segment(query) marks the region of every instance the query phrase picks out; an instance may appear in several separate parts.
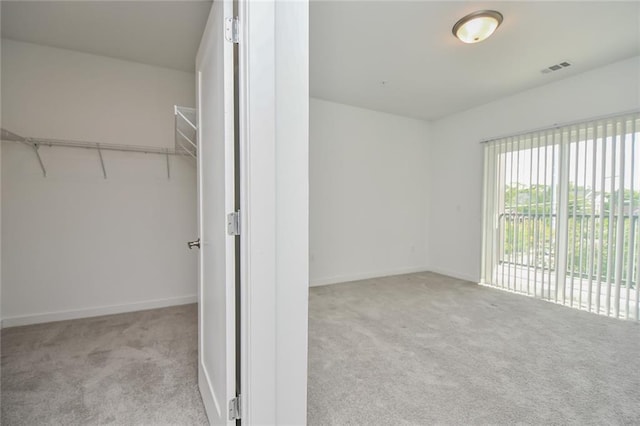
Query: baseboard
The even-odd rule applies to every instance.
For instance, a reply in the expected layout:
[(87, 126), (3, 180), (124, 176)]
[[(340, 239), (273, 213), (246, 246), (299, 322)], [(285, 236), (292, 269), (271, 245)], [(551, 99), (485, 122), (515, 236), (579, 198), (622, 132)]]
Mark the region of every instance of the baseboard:
[(62, 311), (13, 317), (3, 318), (1, 326), (3, 328), (43, 323), (100, 316), (153, 309), (188, 304), (197, 302), (197, 295), (186, 296), (163, 299), (157, 299), (148, 301), (83, 309), (66, 311)]
[(432, 272), (443, 275), (475, 283), (479, 283), (479, 278), (469, 275), (457, 272), (439, 268), (430, 268), (430, 272)]
[(372, 272), (368, 273), (348, 275), (329, 277), (331, 278), (325, 278), (310, 280), (310, 287), (321, 286), (325, 285), (336, 284), (367, 279), (383, 277), (406, 274), (410, 273), (425, 272), (429, 271), (429, 268), (423, 266), (423, 267), (402, 268), (400, 269)]

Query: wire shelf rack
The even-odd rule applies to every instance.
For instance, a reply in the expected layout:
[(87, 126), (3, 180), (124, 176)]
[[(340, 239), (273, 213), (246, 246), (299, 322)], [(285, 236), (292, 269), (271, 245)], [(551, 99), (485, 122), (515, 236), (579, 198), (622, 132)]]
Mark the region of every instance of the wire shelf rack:
[(174, 106), (175, 120), (175, 144), (173, 148), (169, 148), (123, 144), (108, 144), (86, 141), (55, 139), (22, 136), (4, 128), (0, 128), (0, 136), (2, 141), (24, 144), (32, 148), (36, 156), (44, 177), (48, 176), (47, 171), (39, 150), (41, 146), (92, 149), (97, 151), (104, 178), (107, 179), (107, 171), (102, 153), (104, 151), (116, 151), (163, 155), (166, 159), (167, 177), (170, 178), (170, 156), (188, 156), (197, 159), (197, 139), (196, 110), (192, 108)]

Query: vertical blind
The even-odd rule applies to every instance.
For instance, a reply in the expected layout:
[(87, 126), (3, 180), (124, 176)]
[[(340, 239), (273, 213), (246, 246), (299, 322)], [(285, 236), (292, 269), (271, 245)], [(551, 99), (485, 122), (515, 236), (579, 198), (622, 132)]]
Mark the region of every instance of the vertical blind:
[(640, 319), (640, 225), (640, 112), (621, 116), (575, 124), (493, 140), (485, 143), (482, 269), (481, 284), (492, 286), (604, 315), (622, 318)]

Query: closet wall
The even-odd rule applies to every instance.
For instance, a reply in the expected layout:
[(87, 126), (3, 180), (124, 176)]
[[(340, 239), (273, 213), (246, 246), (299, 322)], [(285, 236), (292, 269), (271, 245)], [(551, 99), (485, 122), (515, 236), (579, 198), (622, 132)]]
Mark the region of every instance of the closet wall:
[[(160, 155), (103, 151), (108, 178), (104, 179), (97, 150), (41, 147), (40, 152), (49, 176), (43, 177), (36, 155), (28, 146), (4, 142), (2, 146), (2, 313), (4, 326), (127, 311), (196, 301), (196, 252), (187, 251), (185, 242), (196, 237), (196, 186), (194, 161), (184, 157), (170, 156), (170, 180), (167, 176), (166, 158)], [(8, 40), (2, 40), (2, 127), (24, 136), (165, 147), (173, 147), (173, 105), (195, 106), (195, 84), (193, 74), (109, 58)]]

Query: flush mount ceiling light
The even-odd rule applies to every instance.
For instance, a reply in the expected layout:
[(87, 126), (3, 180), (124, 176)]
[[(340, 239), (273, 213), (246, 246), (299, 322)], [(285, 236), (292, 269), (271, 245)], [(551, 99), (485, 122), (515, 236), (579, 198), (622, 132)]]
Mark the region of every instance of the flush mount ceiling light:
[(503, 20), (503, 15), (497, 11), (489, 10), (480, 10), (467, 15), (459, 20), (453, 27), (452, 31), (454, 35), (464, 43), (476, 43), (484, 40), (493, 34)]

